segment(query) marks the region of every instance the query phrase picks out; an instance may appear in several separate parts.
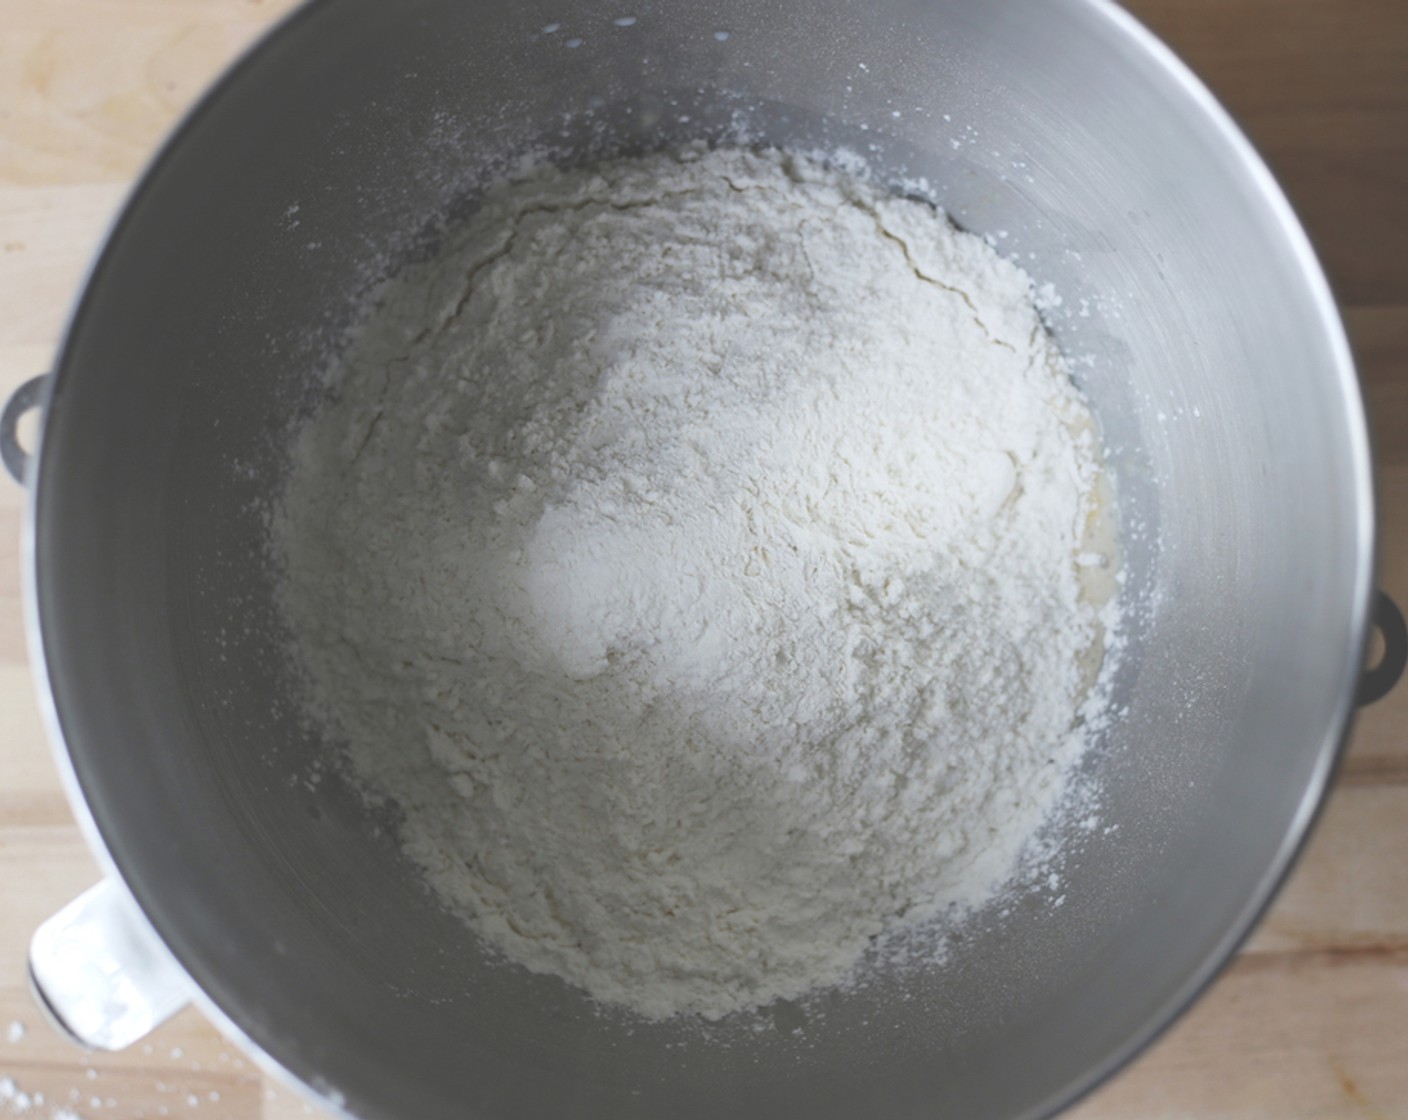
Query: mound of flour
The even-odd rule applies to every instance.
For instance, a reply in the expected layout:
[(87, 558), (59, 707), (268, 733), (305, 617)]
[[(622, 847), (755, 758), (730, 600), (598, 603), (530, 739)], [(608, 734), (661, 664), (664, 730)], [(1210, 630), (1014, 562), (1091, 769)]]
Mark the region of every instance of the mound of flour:
[(405, 810), (403, 841), (442, 895), (506, 956), (654, 1018), (684, 1011), (715, 1017), (843, 979), (875, 936), (906, 923), (979, 905), (1013, 874), (1023, 845), (1052, 810), (1082, 742), (1072, 729), (1094, 625), (1075, 567), (1099, 462), (1088, 415), (1036, 315), (1025, 274), (926, 205), (893, 197), (865, 181), (789, 155), (697, 149), (566, 173), (545, 169), (499, 191), (432, 261), (402, 276), (364, 326), (336, 374), (334, 399), (303, 429), (273, 539), (285, 571), (282, 603), (316, 709), (346, 743), (355, 772)]

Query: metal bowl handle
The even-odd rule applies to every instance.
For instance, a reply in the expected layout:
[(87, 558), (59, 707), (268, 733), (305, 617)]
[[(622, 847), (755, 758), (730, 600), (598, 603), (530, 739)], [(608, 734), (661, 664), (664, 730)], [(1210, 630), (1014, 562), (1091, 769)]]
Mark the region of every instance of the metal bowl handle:
[(1380, 589), (1376, 593), (1371, 622), (1383, 637), (1383, 653), (1377, 665), (1363, 672), (1356, 693), (1356, 704), (1362, 707), (1382, 699), (1397, 684), (1408, 662), (1408, 630), (1403, 613), (1394, 601)]
[(0, 415), (0, 458), (9, 474), (18, 482), (23, 483), (29, 455), (21, 446), (17, 437), (18, 424), (23, 415), (42, 404), (48, 374), (35, 377), (24, 383), (12, 394)]

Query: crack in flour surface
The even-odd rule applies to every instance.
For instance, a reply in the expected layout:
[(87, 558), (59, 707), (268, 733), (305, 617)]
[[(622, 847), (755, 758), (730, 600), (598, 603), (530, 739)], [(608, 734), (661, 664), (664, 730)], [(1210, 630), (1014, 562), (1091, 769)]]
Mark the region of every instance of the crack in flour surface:
[(844, 980), (875, 937), (929, 918), (969, 913), (1014, 876), (1023, 848), (1057, 805), (1085, 743), (1075, 725), (1097, 627), (1077, 566), (1100, 466), (1091, 418), (1036, 313), (1027, 275), (926, 204), (894, 197), (862, 178), (784, 153), (692, 149), (565, 172), (545, 168), (495, 192), (434, 258), (397, 279), (338, 365), (331, 400), (302, 430), (272, 540), (284, 571), (280, 598), (316, 712), (346, 746), (355, 773), (404, 810), (403, 843), (442, 896), (507, 957), (653, 1018), (686, 1011), (714, 1018)]

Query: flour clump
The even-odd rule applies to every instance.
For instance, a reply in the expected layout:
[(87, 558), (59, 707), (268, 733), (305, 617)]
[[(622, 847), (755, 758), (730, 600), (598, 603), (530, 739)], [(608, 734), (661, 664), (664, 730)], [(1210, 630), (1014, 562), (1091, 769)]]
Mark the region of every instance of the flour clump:
[(1084, 741), (1074, 727), (1096, 623), (1076, 569), (1100, 465), (1092, 421), (1033, 305), (1028, 276), (924, 203), (895, 197), (863, 178), (784, 153), (698, 148), (567, 171), (542, 169), (494, 192), (432, 259), (397, 278), (340, 361), (329, 402), (303, 427), (271, 540), (284, 572), (280, 599), (312, 702), (367, 785), (403, 809), (402, 841), (439, 893), (506, 957), (654, 1018), (681, 1012), (717, 1017), (842, 980), (876, 936), (929, 917), (971, 911), (1012, 876), (1024, 846), (1060, 799)]

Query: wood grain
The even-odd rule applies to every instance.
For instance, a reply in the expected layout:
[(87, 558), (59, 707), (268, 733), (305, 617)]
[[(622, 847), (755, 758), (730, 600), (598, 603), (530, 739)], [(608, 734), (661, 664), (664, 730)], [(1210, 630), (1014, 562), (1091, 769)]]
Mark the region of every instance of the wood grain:
[(1408, 223), (1405, 219), (1404, 188), (1408, 178), (1408, 17), (1401, 0), (1133, 0), (1127, 5), (1180, 53), (1233, 111), (1281, 179), (1317, 245), (1342, 302), (1352, 306), (1408, 305)]
[[(1341, 779), (1298, 871), (1261, 929), (1206, 997), (1141, 1059), (1070, 1114), (1080, 1120), (1317, 1120), (1408, 1117), (1408, 724), (1408, 687), (1363, 715)], [(1317, 243), (1343, 303), (1372, 412), (1380, 472), (1383, 587), (1408, 603), (1408, 14), (1401, 0), (1136, 0), (1132, 9), (1172, 44), (1228, 103), (1277, 170)], [(66, 311), (95, 245), (133, 177), (179, 114), (238, 50), (291, 5), (291, 0), (0, 0), (0, 395), (47, 366)], [(25, 947), (35, 925), (98, 877), (63, 799), (32, 697), (20, 618), (17, 549), (21, 503), (19, 489), (0, 484), (0, 1117), (19, 1114), (17, 1093), (29, 1094), (29, 1116), (48, 1118), (65, 1108), (87, 1120), (138, 1120), (149, 1117), (291, 1120), (314, 1111), (291, 1092), (272, 1084), (197, 1014), (186, 1012), (126, 1054), (83, 1056), (43, 1023), (23, 984)], [(10, 1023), (24, 1024), (23, 1036), (10, 1041)]]

